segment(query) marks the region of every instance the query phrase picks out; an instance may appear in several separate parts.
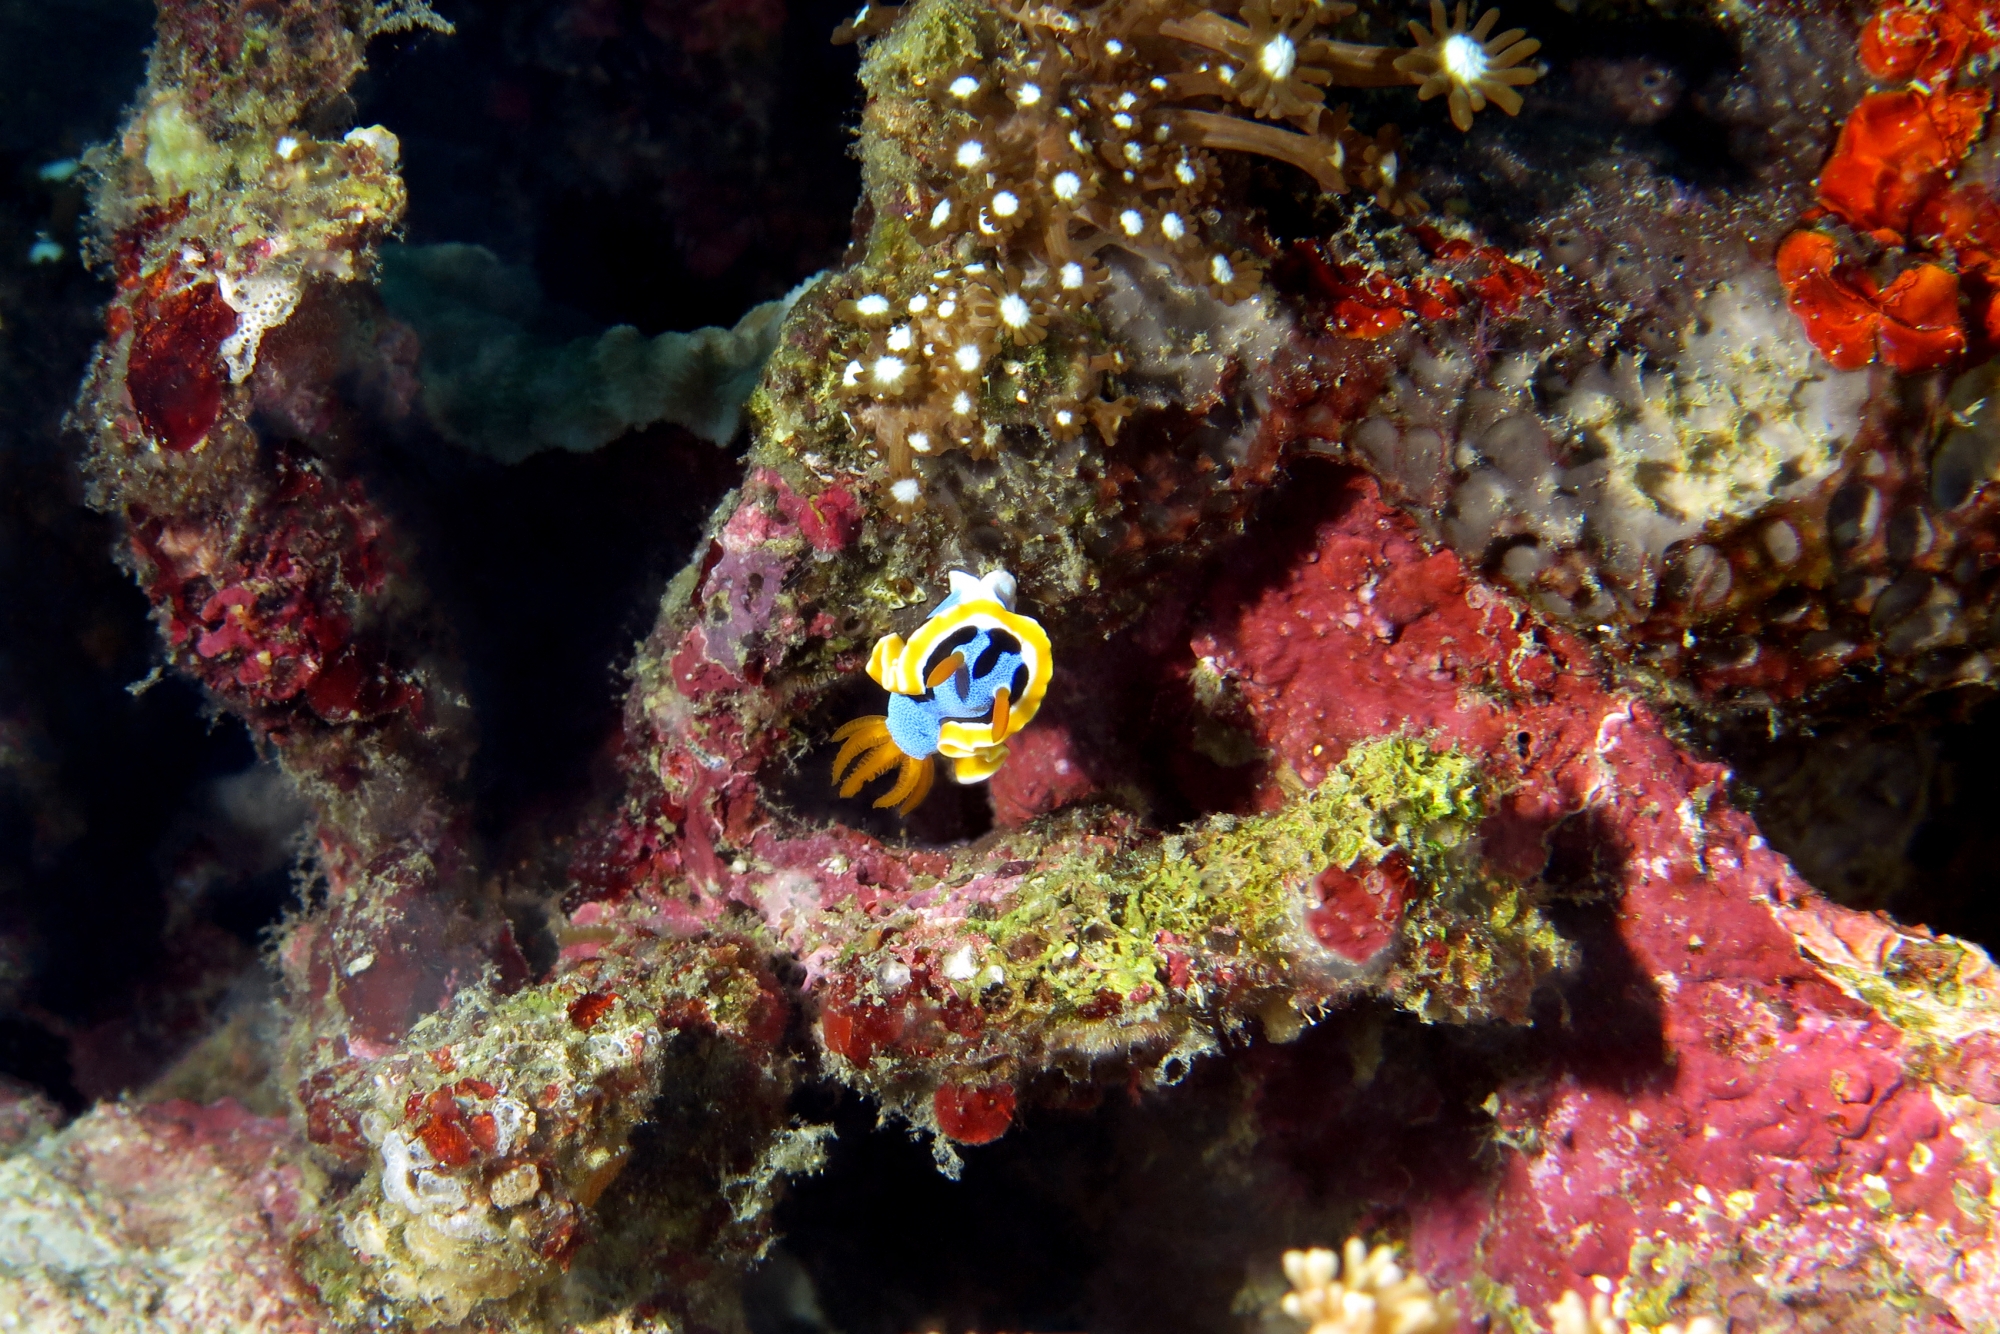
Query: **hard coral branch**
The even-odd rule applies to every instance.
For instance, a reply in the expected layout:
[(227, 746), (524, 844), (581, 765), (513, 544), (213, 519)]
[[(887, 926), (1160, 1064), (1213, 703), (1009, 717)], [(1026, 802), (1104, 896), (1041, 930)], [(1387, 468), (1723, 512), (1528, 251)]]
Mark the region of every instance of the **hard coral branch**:
[(1284, 1313), (1307, 1324), (1307, 1334), (1443, 1334), (1457, 1326), (1457, 1310), (1449, 1294), (1435, 1294), (1423, 1276), (1406, 1271), (1389, 1245), (1369, 1246), (1359, 1237), (1350, 1238), (1341, 1254), (1325, 1248), (1287, 1251), (1282, 1265), (1293, 1290), (1281, 1299)]

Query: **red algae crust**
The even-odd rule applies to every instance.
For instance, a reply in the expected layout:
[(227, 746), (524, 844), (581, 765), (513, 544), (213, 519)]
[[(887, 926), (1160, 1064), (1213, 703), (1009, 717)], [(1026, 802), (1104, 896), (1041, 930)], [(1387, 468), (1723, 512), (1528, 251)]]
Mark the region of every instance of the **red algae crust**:
[(1575, 641), (1529, 627), (1449, 558), (1430, 554), (1367, 482), (1346, 481), (1304, 547), (1271, 583), (1241, 599), (1223, 590), (1201, 648), (1240, 688), (1270, 745), (1304, 774), (1394, 717), (1414, 719), (1490, 767), (1508, 789), (1484, 829), (1491, 855), (1540, 863), (1565, 822), (1583, 821), (1618, 854), (1603, 925), (1582, 942), (1593, 963), (1575, 1004), (1636, 1012), (1627, 1050), (1610, 1050), (1582, 1014), (1537, 1039), (1538, 1058), (1488, 1101), (1500, 1168), (1471, 1189), (1414, 1186), (1373, 1206), (1407, 1215), (1413, 1256), (1422, 1271), (1460, 1284), (1470, 1310), (1543, 1309), (1565, 1291), (1609, 1281), (1647, 1322), (1718, 1312), (1812, 1329), (1988, 1328), (1998, 1317), (1993, 1224), (1993, 1088), (1983, 1054), (1951, 1062), (1959, 1041), (1991, 1032), (1996, 979), (1983, 952), (1826, 904), (1720, 795), (1726, 772), (1677, 749), (1647, 705), (1603, 686)]

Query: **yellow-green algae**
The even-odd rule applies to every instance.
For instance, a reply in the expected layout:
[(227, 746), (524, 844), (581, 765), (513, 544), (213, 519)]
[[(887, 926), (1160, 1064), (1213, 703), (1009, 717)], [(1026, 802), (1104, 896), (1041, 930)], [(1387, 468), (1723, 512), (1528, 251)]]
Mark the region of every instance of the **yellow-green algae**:
[(1025, 882), (1015, 905), (991, 925), (991, 937), (1015, 984), (1073, 1010), (1107, 989), (1121, 996), (1160, 984), (1167, 973), (1161, 934), (1201, 943), (1216, 929), (1233, 933), (1242, 951), (1275, 956), (1296, 948), (1298, 899), (1309, 880), (1327, 867), (1376, 862), (1399, 850), (1421, 871), (1439, 871), (1476, 823), (1483, 809), (1472, 760), (1407, 738), (1389, 738), (1357, 747), (1320, 785), (1265, 816), (1215, 816), (1194, 830), (1109, 859), (1062, 862)]
[(1469, 756), (1410, 737), (1392, 736), (1355, 746), (1315, 789), (1298, 791), (1276, 811), (1249, 817), (1215, 816), (1190, 830), (1134, 848), (1076, 852), (1026, 877), (990, 918), (967, 925), (980, 938), (976, 965), (960, 988), (968, 1000), (983, 993), (989, 1028), (1044, 1035), (1054, 1046), (1100, 1051), (1141, 1042), (1180, 1049), (1188, 1045), (1188, 1027), (1209, 1002), (1197, 982), (1178, 1003), (1167, 998), (1171, 953), (1233, 958), (1240, 985), (1298, 1010), (1311, 1010), (1359, 986), (1358, 971), (1327, 956), (1323, 972), (1315, 964), (1321, 950), (1301, 923), (1313, 879), (1329, 866), (1369, 866), (1396, 852), (1408, 861), (1417, 885), (1402, 941), (1385, 971), (1370, 985), (1427, 1020), (1522, 1019), (1532, 986), (1570, 960), (1570, 948), (1516, 887), (1487, 873), (1471, 840), (1485, 809), (1479, 773)]
[(1475, 1310), (1491, 1320), (1488, 1328), (1496, 1334), (1545, 1334), (1545, 1327), (1519, 1299), (1511, 1286), (1497, 1282), (1483, 1274), (1474, 1274), (1465, 1284), (1472, 1298)]

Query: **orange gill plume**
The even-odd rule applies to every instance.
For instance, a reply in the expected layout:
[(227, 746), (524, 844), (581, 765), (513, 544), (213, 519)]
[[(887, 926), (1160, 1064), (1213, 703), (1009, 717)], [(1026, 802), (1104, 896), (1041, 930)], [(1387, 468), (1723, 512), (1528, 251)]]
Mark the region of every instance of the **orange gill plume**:
[(894, 808), (905, 817), (917, 808), (929, 794), (935, 778), (934, 760), (906, 755), (891, 738), (884, 715), (868, 715), (848, 722), (833, 733), (833, 740), (842, 743), (833, 764), (831, 778), (838, 785), (841, 798), (852, 798), (869, 782), (899, 766), (897, 781), (872, 803), (878, 809)]

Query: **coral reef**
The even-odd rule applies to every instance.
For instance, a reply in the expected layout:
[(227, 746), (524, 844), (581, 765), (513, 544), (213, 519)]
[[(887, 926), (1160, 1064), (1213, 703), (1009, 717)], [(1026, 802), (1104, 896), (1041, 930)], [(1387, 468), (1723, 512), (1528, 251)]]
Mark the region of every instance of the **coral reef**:
[[(756, 1161), (784, 1140), (782, 1056), (771, 1049), (774, 986), (760, 954), (708, 947), (695, 968), (662, 964), (651, 949), (611, 949), (552, 985), (521, 989), (526, 967), (508, 922), (470, 874), (462, 774), (471, 739), (447, 646), (434, 640), (420, 587), (391, 552), (390, 520), (351, 471), (359, 413), (320, 342), (352, 338), (372, 321), (340, 288), (369, 274), (373, 245), (401, 214), (395, 138), (377, 127), (320, 140), (302, 123), (311, 104), (343, 95), (372, 33), (432, 18), (425, 12), (299, 3), (276, 15), (192, 6), (164, 11), (146, 94), (117, 147), (101, 155), (96, 213), (121, 283), (76, 421), (91, 438), (94, 499), (123, 520), (133, 566), (154, 604), (170, 653), (246, 721), (312, 801), (326, 908), (292, 928), (279, 951), (295, 1017), (286, 1060), (304, 1132), (339, 1182), (305, 1270), (338, 1320), (377, 1320), (384, 1300), (425, 1321), (461, 1318), (479, 1301), (531, 1308), (568, 1269), (582, 1219), (629, 1159), (632, 1127), (652, 1113), (666, 1069), (778, 1118), (738, 1143), (699, 1149), (712, 1171), (756, 1179)], [(627, 1212), (623, 1245), (641, 1249), (678, 1226), (716, 1243), (734, 1227), (729, 1211), (699, 1197)], [(728, 1054), (753, 1032), (762, 1046), (745, 1066)], [(235, 54), (249, 47), (267, 54), (247, 75)]]
[[(1190, 1221), (1163, 1247), (1273, 1256), (1302, 1237), (1355, 1236), (1346, 1251), (1287, 1254), (1291, 1295), (1247, 1302), (1334, 1330), (1569, 1327), (1879, 1329), (2000, 1323), (1993, 1150), (1996, 976), (1977, 946), (1828, 904), (1771, 848), (1667, 708), (1725, 698), (1810, 717), (1839, 672), (1874, 661), (1899, 697), (1986, 678), (1988, 370), (1938, 371), (1983, 348), (1940, 261), (1862, 278), (1841, 246), (1898, 248), (1984, 125), (1943, 74), (1984, 53), (1983, 30), (1896, 7), (1867, 28), (1750, 5), (1704, 19), (1742, 37), (1746, 70), (1700, 99), (1752, 170), (1699, 195), (1611, 150), (1506, 245), (1465, 182), (1505, 154), (1560, 151), (1471, 118), (1548, 84), (1649, 132), (1687, 109), (1623, 64), (1556, 79), (1523, 31), (1436, 4), (1405, 45), (1360, 42), (1371, 16), (1314, 0), (1020, 5), (930, 0), (861, 12), (864, 196), (847, 265), (726, 333), (556, 337), (538, 295), (482, 251), (379, 251), (406, 216), (401, 144), (389, 128), (344, 123), (369, 39), (441, 21), (420, 5), (173, 0), (120, 137), (89, 155), (96, 251), (117, 284), (73, 421), (89, 486), (158, 625), (166, 662), (241, 724), (304, 800), (306, 892), (270, 938), (282, 996), (250, 999), (139, 1104), (101, 1107), (64, 1128), (19, 1097), (0, 1170), (0, 1293), (37, 1321), (113, 1325), (159, 1309), (187, 1328), (735, 1331), (786, 1180), (822, 1166), (831, 1129), (804, 1109), (832, 1089), (920, 1139), (953, 1178), (1037, 1123), (1116, 1103), (1215, 1110), (1203, 1188), (1280, 1200), (1238, 1238)], [(394, 456), (426, 430), (510, 456), (595, 443), (665, 416), (726, 439), (752, 365), (745, 466), (628, 662), (623, 716), (585, 793), (496, 837), (477, 780), (473, 679)], [(1938, 91), (1861, 94), (1846, 65), (1789, 88), (1782, 71), (1860, 42), (1866, 72), (1930, 69)], [(1353, 119), (1396, 91), (1437, 122), (1431, 167)], [(694, 43), (745, 31), (707, 5), (658, 16)], [(478, 288), (453, 312), (425, 302), (452, 272)], [(935, 753), (986, 783), (927, 786)], [(1778, 235), (1809, 197), (1841, 219)], [(234, 1082), (278, 1116), (214, 1099)]]
[(165, 1331), (240, 1329), (302, 1334), (327, 1328), (318, 1297), (292, 1266), (292, 1238), (318, 1227), (307, 1171), (292, 1156), (290, 1132), (282, 1118), (257, 1117), (226, 1101), (207, 1107), (169, 1101), (138, 1109), (105, 1104), (56, 1134), (12, 1147), (0, 1170), (0, 1319), (12, 1328), (63, 1333), (151, 1327)]

